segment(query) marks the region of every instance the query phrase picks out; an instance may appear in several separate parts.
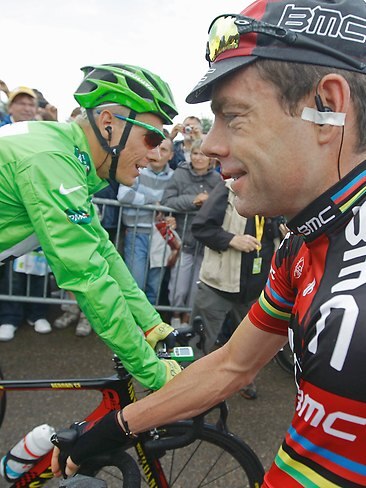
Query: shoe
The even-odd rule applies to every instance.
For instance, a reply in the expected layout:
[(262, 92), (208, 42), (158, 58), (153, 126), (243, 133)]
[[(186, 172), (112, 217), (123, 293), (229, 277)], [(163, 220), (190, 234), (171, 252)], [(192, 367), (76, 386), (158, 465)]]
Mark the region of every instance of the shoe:
[(52, 330), (51, 324), (46, 319), (42, 318), (35, 321), (27, 320), (28, 324), (35, 327), (34, 328), (35, 332), (42, 334), (46, 334), (51, 332)]
[(4, 324), (0, 326), (0, 341), (4, 342), (11, 341), (14, 337), (17, 327), (11, 324)]
[(84, 337), (89, 335), (90, 334), (92, 330), (91, 326), (86, 317), (83, 313), (81, 313), (80, 318), (75, 330), (75, 335), (80, 337)]
[(253, 400), (257, 398), (257, 391), (254, 382), (249, 384), (240, 390), (239, 392), (242, 397), (246, 399)]
[(54, 321), (53, 326), (58, 329), (62, 329), (67, 327), (71, 325), (77, 321), (79, 317), (80, 313), (79, 309), (76, 314), (72, 311), (67, 311), (65, 312), (59, 317)]
[(179, 317), (173, 317), (171, 320), (170, 325), (175, 329), (179, 329), (179, 328), (181, 325), (181, 321)]

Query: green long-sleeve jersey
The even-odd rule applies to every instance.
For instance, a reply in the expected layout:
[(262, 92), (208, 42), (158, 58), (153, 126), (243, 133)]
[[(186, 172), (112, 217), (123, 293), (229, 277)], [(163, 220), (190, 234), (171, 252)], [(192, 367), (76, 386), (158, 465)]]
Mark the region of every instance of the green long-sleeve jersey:
[(96, 332), (109, 347), (118, 355), (129, 372), (145, 386), (154, 389), (160, 388), (166, 382), (166, 367), (163, 362), (157, 359), (153, 350), (145, 340), (143, 333), (161, 322), (161, 318), (138, 287), (119, 254), (101, 225), (91, 200), (92, 194), (105, 186), (106, 182), (98, 177), (91, 156), (89, 145), (83, 131), (76, 123), (66, 124), (54, 122), (22, 122), (0, 128), (0, 262), (9, 257), (21, 255), (41, 245), (59, 287), (73, 292), (79, 304)]

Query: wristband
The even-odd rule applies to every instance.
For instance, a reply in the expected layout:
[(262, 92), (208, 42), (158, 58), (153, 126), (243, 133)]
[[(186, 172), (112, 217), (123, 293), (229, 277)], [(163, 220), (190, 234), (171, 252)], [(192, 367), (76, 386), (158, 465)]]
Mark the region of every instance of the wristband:
[(128, 422), (124, 419), (123, 412), (123, 408), (120, 412), (120, 419), (124, 430), (127, 437), (130, 438), (135, 438), (138, 436), (129, 430)]

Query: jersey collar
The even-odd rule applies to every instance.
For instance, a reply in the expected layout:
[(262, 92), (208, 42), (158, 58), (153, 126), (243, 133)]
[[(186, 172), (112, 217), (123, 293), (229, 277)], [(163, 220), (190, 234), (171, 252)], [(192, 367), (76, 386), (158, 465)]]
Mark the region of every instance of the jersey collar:
[(320, 235), (328, 232), (349, 219), (349, 215), (355, 205), (363, 201), (366, 193), (366, 160), (361, 163), (354, 168), (354, 169), (338, 182), (314, 201), (287, 223), (288, 228), (295, 234), (304, 236), (306, 241), (312, 241)]

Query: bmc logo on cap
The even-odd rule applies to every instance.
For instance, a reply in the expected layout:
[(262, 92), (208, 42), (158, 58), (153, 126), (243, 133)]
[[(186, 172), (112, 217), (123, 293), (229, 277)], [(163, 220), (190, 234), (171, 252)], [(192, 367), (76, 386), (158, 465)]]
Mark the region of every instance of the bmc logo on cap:
[(365, 43), (366, 39), (366, 19), (361, 17), (350, 14), (345, 15), (338, 10), (325, 8), (320, 6), (314, 8), (304, 7), (297, 7), (293, 4), (287, 4), (278, 23), (280, 25), (294, 31), (331, 38), (339, 38), (360, 43)]

